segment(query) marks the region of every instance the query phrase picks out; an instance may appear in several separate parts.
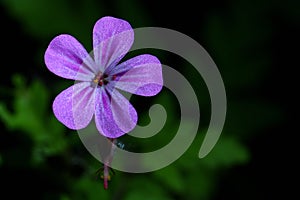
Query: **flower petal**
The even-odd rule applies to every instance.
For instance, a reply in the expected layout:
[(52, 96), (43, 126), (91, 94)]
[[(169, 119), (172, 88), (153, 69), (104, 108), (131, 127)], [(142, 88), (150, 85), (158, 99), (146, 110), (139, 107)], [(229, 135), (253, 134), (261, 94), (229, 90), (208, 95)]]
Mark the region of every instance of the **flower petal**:
[(94, 62), (90, 56), (86, 51), (82, 45), (73, 37), (69, 35), (63, 34), (65, 35), (60, 35), (54, 38), (50, 43), (45, 53), (44, 60), (45, 58), (45, 63), (48, 69), (55, 74), (61, 77), (69, 79), (85, 81), (89, 81), (94, 77), (96, 67)]
[(98, 70), (103, 71), (110, 65), (118, 63), (124, 56), (128, 52), (132, 45), (134, 40), (134, 34), (133, 30), (131, 26), (128, 22), (124, 20), (111, 17), (103, 17), (97, 21), (94, 27), (93, 32), (93, 45), (95, 62), (99, 68)]
[(57, 119), (66, 126), (71, 129), (77, 130), (86, 127), (92, 119), (94, 112), (94, 106), (95, 102), (94, 97), (94, 88), (90, 87), (90, 83), (86, 82), (82, 82), (74, 85), (68, 88), (59, 94), (55, 99), (53, 103), (53, 111)]
[(137, 120), (137, 114), (134, 108), (127, 99), (116, 90), (111, 89), (107, 89), (101, 88), (96, 88), (100, 91), (97, 93), (95, 109), (95, 120), (97, 128), (100, 132), (103, 135), (110, 138), (117, 138), (130, 131), (136, 126)]
[(116, 75), (117, 78), (111, 83), (116, 87), (122, 90), (139, 95), (146, 96), (152, 96), (157, 94), (161, 90), (163, 85), (162, 68), (160, 61), (154, 56), (147, 54), (143, 54), (145, 55), (140, 55), (135, 57), (120, 64), (113, 69), (108, 73), (111, 75)]

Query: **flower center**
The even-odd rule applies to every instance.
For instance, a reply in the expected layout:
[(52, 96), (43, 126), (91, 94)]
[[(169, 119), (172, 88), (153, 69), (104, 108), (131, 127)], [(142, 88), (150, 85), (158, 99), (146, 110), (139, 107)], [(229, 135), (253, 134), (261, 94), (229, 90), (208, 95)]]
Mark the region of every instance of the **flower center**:
[(104, 74), (100, 72), (94, 77), (94, 79), (92, 81), (92, 85), (93, 87), (106, 85), (110, 82), (108, 81), (114, 80), (116, 79), (116, 75), (111, 76), (111, 77), (104, 73)]

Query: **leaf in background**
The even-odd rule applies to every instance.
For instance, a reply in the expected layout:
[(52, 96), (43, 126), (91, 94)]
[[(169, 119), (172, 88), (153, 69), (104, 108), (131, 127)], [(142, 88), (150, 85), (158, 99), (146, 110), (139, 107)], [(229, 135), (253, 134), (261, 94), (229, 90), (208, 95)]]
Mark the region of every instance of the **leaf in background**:
[(235, 139), (224, 136), (222, 137), (221, 135), (221, 137), (217, 143), (214, 148), (206, 157), (202, 159), (203, 165), (210, 169), (214, 169), (224, 167), (228, 167), (239, 164), (243, 164), (247, 162), (248, 161), (250, 156), (247, 148), (241, 144)]
[(38, 38), (48, 38), (52, 37), (61, 33), (72, 33), (75, 37), (79, 36), (80, 40), (85, 44), (92, 44), (86, 42), (91, 41), (91, 31), (96, 20), (101, 17), (103, 6), (98, 5), (92, 0), (82, 0), (74, 2), (67, 0), (4, 0), (0, 2), (9, 10), (12, 15), (22, 23), (24, 29), (32, 35)]
[[(170, 200), (174, 198), (169, 197), (167, 193), (166, 192), (167, 190), (157, 183), (152, 180), (153, 179), (143, 178), (135, 178), (131, 180), (130, 181), (130, 188), (124, 199), (127, 200), (142, 200), (140, 199), (147, 200)], [(140, 186), (138, 188), (134, 187), (136, 186)]]
[(200, 160), (198, 156), (199, 150), (203, 140), (204, 131), (199, 131), (197, 137), (187, 151), (176, 162), (172, 164), (179, 168), (181, 173), (185, 196), (183, 196), (187, 199), (208, 199), (212, 195), (217, 184), (216, 183), (218, 177), (219, 171), (228, 167), (233, 166), (240, 164), (245, 164), (249, 159), (249, 153), (246, 147), (241, 144), (236, 138), (231, 138), (223, 133), (215, 146), (211, 152), (205, 157)]
[(167, 167), (155, 172), (154, 171), (154, 175), (159, 181), (160, 182), (168, 188), (169, 188), (174, 191), (180, 193), (178, 192), (182, 192), (184, 189), (185, 180), (183, 176), (180, 173), (179, 168), (176, 168), (176, 166), (171, 164)]
[(63, 194), (60, 196), (60, 200), (70, 200), (72, 198), (68, 197), (68, 195), (64, 194)]
[(0, 102), (0, 118), (4, 123), (8, 129), (15, 130), (20, 130), (26, 133), (35, 144), (35, 148), (33, 150), (33, 160), (40, 161), (46, 155), (52, 155), (64, 151), (67, 145), (67, 141), (64, 137), (64, 128), (53, 116), (48, 113), (50, 103), (48, 90), (41, 81), (35, 80), (27, 87), (24, 78), (19, 75), (13, 76), (13, 81), (15, 86), (14, 90), (13, 111), (12, 113), (5, 107), (4, 103)]
[(216, 183), (215, 177), (216, 173), (216, 169), (208, 169), (203, 165), (203, 161), (198, 156), (200, 146), (203, 139), (202, 135), (205, 133), (200, 130), (194, 141), (187, 151), (174, 163), (175, 167), (179, 169), (180, 175), (182, 178), (182, 182), (183, 192), (180, 193), (184, 199), (207, 199), (211, 195), (214, 190)]
[[(70, 199), (76, 200), (85, 199), (92, 199), (90, 200), (97, 199), (111, 199), (110, 195), (112, 194), (105, 191), (104, 191), (102, 184), (101, 180), (94, 180), (89, 176), (82, 176), (81, 178), (76, 180), (72, 183), (73, 185), (72, 187), (74, 190), (70, 196), (69, 200)], [(110, 188), (109, 188), (110, 190), (112, 189)]]

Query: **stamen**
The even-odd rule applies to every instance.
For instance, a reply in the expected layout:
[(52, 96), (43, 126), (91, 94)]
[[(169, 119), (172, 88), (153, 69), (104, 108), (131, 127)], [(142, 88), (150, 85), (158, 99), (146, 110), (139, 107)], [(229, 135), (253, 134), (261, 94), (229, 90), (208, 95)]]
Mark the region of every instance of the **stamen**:
[(101, 87), (102, 86), (108, 84), (109, 80), (107, 80), (108, 76), (107, 74), (103, 74), (100, 72), (99, 72), (92, 81), (92, 86), (94, 87), (98, 86), (97, 85)]
[(104, 85), (106, 85), (108, 82), (108, 80), (104, 79), (103, 80)]

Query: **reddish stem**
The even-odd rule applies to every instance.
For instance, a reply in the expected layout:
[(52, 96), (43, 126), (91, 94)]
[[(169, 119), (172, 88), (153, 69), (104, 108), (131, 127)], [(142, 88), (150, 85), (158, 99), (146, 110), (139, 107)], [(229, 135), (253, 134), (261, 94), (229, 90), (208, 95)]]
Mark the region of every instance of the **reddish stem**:
[(104, 162), (103, 175), (103, 183), (104, 189), (108, 189), (108, 181), (110, 180), (110, 176), (109, 171), (110, 171), (109, 166), (111, 163), (113, 158), (114, 150), (114, 139), (112, 138), (108, 138), (111, 145), (111, 148), (109, 153)]
[(108, 182), (109, 170), (107, 165), (105, 164), (104, 163), (104, 168), (103, 179), (103, 183), (104, 189), (108, 189)]

